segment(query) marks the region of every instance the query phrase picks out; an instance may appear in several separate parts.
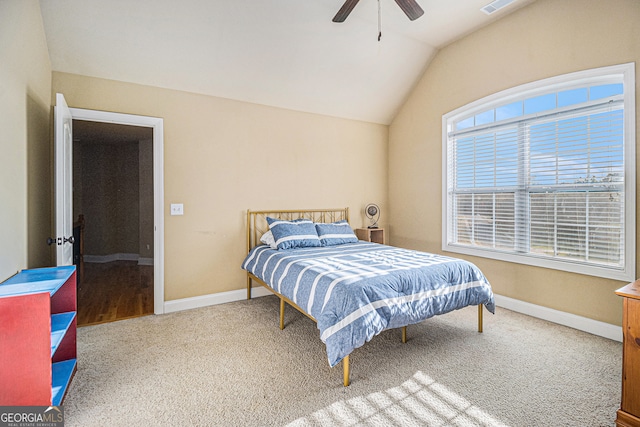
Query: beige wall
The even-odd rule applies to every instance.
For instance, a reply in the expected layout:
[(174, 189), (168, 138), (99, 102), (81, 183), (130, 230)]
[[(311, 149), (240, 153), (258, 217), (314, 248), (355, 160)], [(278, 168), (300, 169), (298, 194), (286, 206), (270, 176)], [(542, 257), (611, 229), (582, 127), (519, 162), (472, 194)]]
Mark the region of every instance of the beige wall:
[[(338, 207), (349, 206), (353, 226), (364, 225), (363, 207), (369, 202), (380, 203), (384, 220), (387, 209), (387, 126), (298, 112), (177, 91), (54, 72), (53, 91), (63, 93), (70, 107), (100, 110), (164, 118), (165, 234), (165, 301), (240, 289), (246, 284), (240, 265), (246, 252), (245, 233), (246, 209), (280, 209)], [(170, 203), (184, 203), (184, 216), (169, 216)]]
[(0, 138), (0, 198), (2, 205), (0, 216), (0, 281), (24, 268), (51, 265), (51, 249), (45, 244), (51, 229), (51, 163), (50, 140), (51, 69), (38, 0), (33, 0), (0, 2), (0, 114), (2, 126)]
[[(442, 115), (468, 103), (499, 91), (525, 83), (570, 72), (640, 60), (640, 2), (636, 0), (540, 0), (440, 50), (390, 127), (389, 154), (389, 201), (392, 244), (441, 253), (442, 148), (441, 125)], [(485, 272), (497, 294), (613, 324), (621, 324), (622, 302), (613, 292), (625, 283), (605, 279), (479, 258), (462, 256), (474, 262)], [(636, 76), (636, 91), (640, 86), (640, 76)]]
[[(83, 213), (85, 221), (84, 255), (139, 254), (140, 238), (140, 164), (139, 160), (140, 150), (138, 142), (99, 143), (90, 140), (74, 144), (74, 169), (81, 169), (81, 174), (75, 177), (73, 186), (74, 198), (74, 219)], [(153, 219), (153, 209), (146, 211), (146, 215)], [(147, 169), (149, 177), (151, 172)]]
[[(441, 247), (441, 115), (462, 105), (509, 87), (564, 73), (608, 65), (637, 61), (640, 57), (640, 3), (636, 0), (541, 0), (440, 50), (391, 126), (387, 127), (186, 93), (60, 73), (52, 74), (38, 1), (0, 1), (0, 55), (0, 113), (3, 118), (3, 131), (0, 135), (0, 196), (5, 207), (0, 220), (0, 280), (22, 268), (52, 265), (52, 252), (43, 243), (51, 232), (52, 169), (50, 135), (52, 93), (63, 92), (70, 106), (75, 107), (163, 117), (165, 129), (165, 301), (242, 288), (245, 280), (238, 266), (244, 254), (244, 211), (248, 208), (306, 208), (350, 206), (353, 226), (365, 224), (361, 208), (371, 201), (382, 205), (382, 225), (390, 226), (391, 244), (438, 252)], [(623, 283), (609, 280), (471, 257), (487, 274), (498, 294), (620, 325), (621, 302), (612, 292)], [(168, 216), (168, 205), (173, 202), (185, 203), (185, 216)]]

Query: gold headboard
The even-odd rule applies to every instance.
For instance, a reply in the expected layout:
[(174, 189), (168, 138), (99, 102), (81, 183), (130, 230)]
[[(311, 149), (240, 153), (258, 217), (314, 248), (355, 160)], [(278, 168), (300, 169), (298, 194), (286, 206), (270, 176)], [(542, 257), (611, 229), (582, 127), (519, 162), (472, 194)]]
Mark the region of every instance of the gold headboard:
[(300, 218), (305, 218), (320, 223), (329, 223), (341, 220), (345, 220), (349, 221), (349, 208), (332, 209), (291, 210), (247, 211), (247, 253), (255, 246), (259, 244), (259, 239), (269, 228), (266, 219), (267, 216), (286, 220), (292, 220)]

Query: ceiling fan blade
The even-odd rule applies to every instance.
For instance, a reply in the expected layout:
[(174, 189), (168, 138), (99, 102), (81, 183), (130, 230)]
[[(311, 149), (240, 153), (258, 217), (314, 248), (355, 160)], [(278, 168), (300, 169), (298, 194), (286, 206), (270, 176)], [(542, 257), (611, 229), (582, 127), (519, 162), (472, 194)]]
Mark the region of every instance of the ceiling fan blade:
[(398, 5), (404, 12), (411, 21), (415, 20), (424, 14), (423, 10), (415, 0), (395, 0)]
[(332, 20), (334, 22), (340, 23), (345, 21), (345, 20), (359, 1), (360, 0), (346, 0), (345, 2), (338, 12)]

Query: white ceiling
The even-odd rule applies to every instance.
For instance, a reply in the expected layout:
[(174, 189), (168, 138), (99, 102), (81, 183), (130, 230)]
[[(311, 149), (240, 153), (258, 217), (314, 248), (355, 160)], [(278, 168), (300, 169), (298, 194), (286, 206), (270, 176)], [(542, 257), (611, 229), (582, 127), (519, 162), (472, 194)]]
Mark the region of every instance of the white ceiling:
[(393, 0), (380, 0), (381, 10), (382, 38), (378, 43), (378, 0), (361, 0), (344, 23), (333, 23), (332, 19), (345, 0), (41, 0), (40, 4), (53, 70), (192, 92), (296, 110), (384, 124), (389, 124), (438, 49), (535, 0), (520, 0), (489, 16), (479, 10), (492, 0), (417, 0), (426, 13), (415, 21), (409, 21)]

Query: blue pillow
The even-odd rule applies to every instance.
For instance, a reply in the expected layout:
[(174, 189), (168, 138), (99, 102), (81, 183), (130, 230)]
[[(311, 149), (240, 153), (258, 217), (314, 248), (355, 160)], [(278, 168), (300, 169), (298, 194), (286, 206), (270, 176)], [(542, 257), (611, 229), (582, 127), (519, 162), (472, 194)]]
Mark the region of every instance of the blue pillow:
[(287, 249), (309, 247), (320, 247), (321, 243), (316, 231), (314, 223), (308, 219), (297, 219), (292, 221), (276, 219), (268, 217), (266, 219), (275, 240), (276, 245), (278, 249)]
[(350, 243), (357, 243), (358, 239), (346, 219), (332, 223), (316, 223), (315, 225), (318, 236), (323, 246), (329, 246)]

